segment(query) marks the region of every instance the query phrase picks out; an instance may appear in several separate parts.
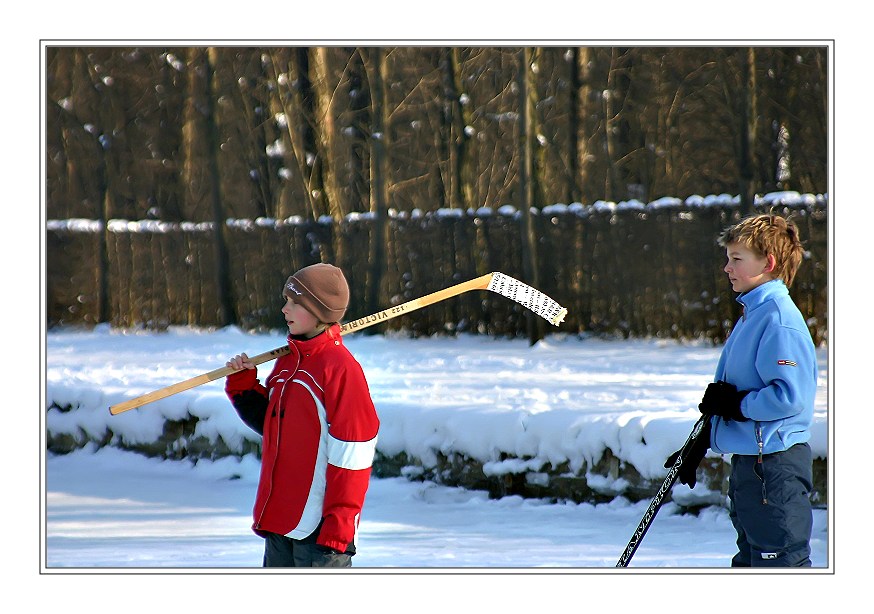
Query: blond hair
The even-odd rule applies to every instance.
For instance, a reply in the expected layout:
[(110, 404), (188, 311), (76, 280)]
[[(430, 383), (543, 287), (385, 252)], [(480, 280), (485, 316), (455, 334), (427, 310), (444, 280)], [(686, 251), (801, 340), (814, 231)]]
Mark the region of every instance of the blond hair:
[(774, 256), (775, 264), (772, 273), (783, 281), (790, 288), (803, 257), (804, 250), (800, 239), (798, 227), (792, 220), (773, 214), (760, 214), (745, 218), (738, 223), (725, 229), (718, 239), (718, 244), (723, 247), (733, 243), (741, 244), (762, 257)]

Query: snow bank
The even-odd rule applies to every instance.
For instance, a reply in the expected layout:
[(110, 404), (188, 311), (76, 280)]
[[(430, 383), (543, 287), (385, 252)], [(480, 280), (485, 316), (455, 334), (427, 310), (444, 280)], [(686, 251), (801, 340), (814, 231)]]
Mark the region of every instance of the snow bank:
[[(377, 452), (385, 457), (407, 456), (432, 469), (454, 454), (479, 463), (485, 476), (524, 475), (533, 485), (560, 466), (572, 475), (586, 474), (591, 488), (608, 477), (592, 475), (592, 469), (607, 455), (651, 481), (665, 476), (664, 459), (684, 442), (699, 415), (696, 406), (714, 370), (721, 348), (703, 343), (684, 343), (660, 340), (609, 340), (555, 335), (530, 348), (526, 340), (499, 340), (472, 336), (420, 339), (349, 335), (344, 340), (364, 368), (381, 421)], [(165, 333), (118, 331), (101, 325), (92, 332), (69, 330), (47, 332), (46, 427), (49, 437), (65, 436), (96, 441), (109, 437), (114, 445), (150, 444), (165, 435), (166, 422), (198, 417), (191, 439), (199, 438), (238, 454), (257, 446), (258, 436), (240, 422), (223, 393), (222, 379), (115, 416), (108, 414), (109, 406), (220, 367), (229, 356), (245, 351), (252, 355), (283, 345), (283, 336), (246, 334), (233, 327), (212, 332), (176, 327)], [(820, 387), (811, 443), (815, 457), (826, 458), (828, 449), (827, 388), (827, 353), (820, 349)], [(623, 491), (614, 471), (612, 484), (601, 484), (603, 492)], [(259, 367), (259, 377), (265, 378), (271, 365)]]

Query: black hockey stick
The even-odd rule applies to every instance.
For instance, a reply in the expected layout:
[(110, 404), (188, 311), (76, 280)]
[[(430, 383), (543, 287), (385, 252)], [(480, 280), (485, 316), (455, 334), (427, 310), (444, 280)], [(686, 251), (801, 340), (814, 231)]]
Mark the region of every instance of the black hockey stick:
[(702, 415), (695, 425), (658, 491), (651, 502), (615, 567), (627, 567), (659, 510), (666, 495), (670, 490), (677, 479), (681, 465), (686, 458), (693, 443), (705, 428), (710, 428), (710, 415)]

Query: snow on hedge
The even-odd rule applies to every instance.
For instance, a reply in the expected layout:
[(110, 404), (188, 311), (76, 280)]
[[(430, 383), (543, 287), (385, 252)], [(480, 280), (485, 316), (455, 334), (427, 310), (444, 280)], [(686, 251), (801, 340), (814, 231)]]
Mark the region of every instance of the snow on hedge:
[[(381, 422), (377, 450), (390, 457), (404, 452), (432, 467), (439, 454), (460, 453), (483, 463), (486, 474), (537, 473), (548, 463), (554, 467), (566, 462), (573, 473), (595, 464), (608, 449), (622, 461), (632, 464), (644, 478), (662, 478), (665, 458), (683, 443), (699, 415), (697, 405), (713, 374), (721, 348), (710, 344), (654, 340), (613, 340), (554, 335), (530, 348), (526, 340), (501, 340), (478, 336), (440, 337), (413, 339), (396, 336), (347, 335), (344, 340), (364, 368)], [(259, 438), (238, 419), (223, 391), (222, 379), (112, 417), (109, 406), (223, 366), (228, 357), (244, 351), (253, 356), (284, 344), (282, 335), (247, 334), (232, 326), (212, 332), (173, 326), (168, 332), (124, 331), (101, 325), (92, 330), (51, 330), (47, 332), (46, 413), (47, 430), (53, 434), (83, 432), (98, 440), (109, 430), (126, 443), (149, 443), (161, 437), (165, 421), (198, 416), (195, 434), (216, 442), (220, 437), (232, 450)], [(819, 349), (820, 380), (811, 445), (815, 456), (827, 457), (827, 352)], [(264, 380), (272, 363), (259, 366), (259, 377)]]

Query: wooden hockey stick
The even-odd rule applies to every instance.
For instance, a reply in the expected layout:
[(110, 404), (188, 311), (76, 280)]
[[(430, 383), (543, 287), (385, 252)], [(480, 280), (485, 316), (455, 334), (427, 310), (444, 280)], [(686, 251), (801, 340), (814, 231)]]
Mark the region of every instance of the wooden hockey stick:
[[(492, 272), (472, 280), (467, 281), (362, 318), (341, 325), (341, 335), (345, 335), (411, 312), (472, 290), (488, 290), (509, 298), (529, 309), (555, 326), (563, 321), (567, 311), (551, 298), (530, 286), (514, 278), (499, 272)], [(112, 406), (108, 409), (112, 416), (167, 397), (229, 375), (237, 371), (229, 367), (223, 367)], [(251, 362), (256, 365), (272, 360), (289, 353), (289, 347), (285, 345), (250, 358)]]

